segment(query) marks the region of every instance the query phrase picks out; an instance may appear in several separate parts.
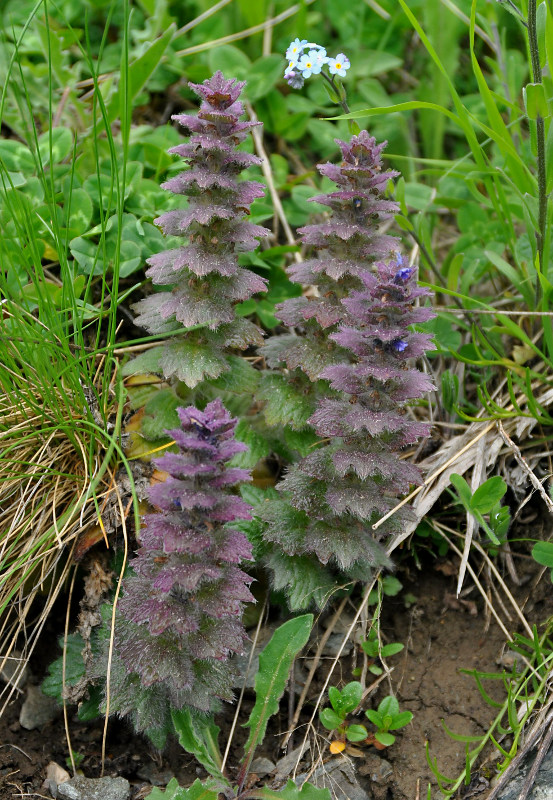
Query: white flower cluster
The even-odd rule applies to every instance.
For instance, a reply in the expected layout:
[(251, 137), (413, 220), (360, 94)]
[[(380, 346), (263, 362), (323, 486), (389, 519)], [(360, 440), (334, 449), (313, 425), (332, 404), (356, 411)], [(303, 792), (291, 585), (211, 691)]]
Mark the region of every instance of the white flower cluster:
[[(326, 49), (318, 44), (297, 38), (290, 44), (286, 52), (286, 57), (289, 63), (285, 71), (284, 76), (293, 88), (301, 88), (305, 79), (321, 72), (322, 67), (326, 64), (331, 75), (337, 75), (344, 77), (350, 66), (350, 60), (342, 53), (338, 54), (335, 58), (331, 58), (326, 55)], [(307, 53), (303, 52), (307, 49)]]

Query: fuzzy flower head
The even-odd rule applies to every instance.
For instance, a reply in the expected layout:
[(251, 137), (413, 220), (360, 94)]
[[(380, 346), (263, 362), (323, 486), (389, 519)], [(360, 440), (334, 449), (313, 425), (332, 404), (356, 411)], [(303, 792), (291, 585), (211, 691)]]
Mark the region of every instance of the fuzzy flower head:
[(343, 53), (339, 53), (334, 59), (329, 57), (328, 62), (329, 73), (332, 75), (338, 75), (342, 77), (346, 77), (346, 70), (350, 68), (350, 62), (348, 58)]

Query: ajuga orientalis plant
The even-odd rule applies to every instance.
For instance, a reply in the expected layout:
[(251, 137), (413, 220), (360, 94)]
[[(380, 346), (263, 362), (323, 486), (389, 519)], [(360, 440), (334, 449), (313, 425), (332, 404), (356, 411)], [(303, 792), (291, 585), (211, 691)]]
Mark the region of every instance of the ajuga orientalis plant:
[(190, 88), (203, 99), (197, 116), (186, 114), (172, 116), (190, 135), (189, 141), (168, 150), (186, 159), (187, 169), (161, 186), (169, 191), (188, 198), (187, 206), (169, 211), (155, 220), (165, 234), (186, 237), (184, 246), (150, 256), (147, 274), (155, 285), (173, 287), (168, 291), (155, 292), (133, 306), (138, 313), (136, 324), (155, 334), (176, 332), (185, 327), (186, 332), (166, 340), (162, 346), (137, 357), (126, 368), (126, 372), (154, 371), (168, 378), (175, 377), (192, 388), (205, 378), (216, 378), (233, 367), (233, 356), (228, 352), (262, 342), (262, 332), (253, 322), (235, 316), (234, 305), (266, 289), (266, 280), (238, 265), (238, 253), (255, 250), (259, 237), (268, 235), (269, 231), (244, 219), (252, 202), (264, 194), (263, 183), (239, 180), (240, 172), (262, 160), (237, 148), (258, 122), (240, 121), (245, 109), (239, 99), (244, 83), (225, 79), (219, 71), (201, 85), (190, 83)]
[(298, 331), (300, 335), (290, 334), (271, 338), (261, 351), (265, 356), (269, 367), (278, 368), (285, 365), (289, 372), (287, 376), (275, 371), (264, 376), (261, 393), (267, 403), (266, 416), (269, 424), (285, 424), (297, 429), (303, 428), (314, 409), (317, 395), (328, 395), (328, 386), (315, 383), (325, 367), (344, 359), (339, 347), (329, 336), (344, 318), (347, 311), (340, 301), (352, 291), (363, 287), (360, 276), (376, 260), (391, 255), (397, 248), (397, 239), (381, 232), (381, 224), (398, 212), (398, 205), (384, 196), (387, 183), (399, 173), (382, 170), (381, 152), (385, 144), (379, 144), (365, 130), (347, 142), (336, 140), (344, 157), (340, 166), (328, 163), (318, 165), (319, 172), (336, 183), (339, 189), (310, 199), (330, 208), (331, 214), (327, 220), (298, 229), (303, 243), (314, 248), (317, 256), (291, 266), (288, 271), (291, 281), (312, 287), (309, 297), (292, 298), (277, 306), (276, 315), (285, 325)]
[(235, 484), (249, 479), (249, 473), (241, 469), (228, 467), (226, 463), (246, 446), (234, 439), (235, 421), (230, 416), (218, 398), (208, 404), (204, 412), (192, 407), (177, 409), (182, 428), (167, 431), (178, 447), (178, 453), (169, 452), (154, 461), (158, 469), (168, 473), (167, 479), (150, 487), (147, 498), (158, 511), (145, 515), (137, 557), (130, 564), (133, 574), (124, 579), (122, 596), (117, 607), (113, 658), (110, 685), (110, 709), (131, 717), (136, 729), (147, 733), (156, 744), (161, 745), (171, 725), (171, 710), (186, 708), (207, 712), (217, 709), (219, 699), (230, 700), (233, 675), (228, 659), (230, 654), (242, 651), (246, 636), (241, 620), (242, 604), (254, 600), (247, 586), (253, 580), (239, 568), (239, 562), (251, 558), (251, 548), (245, 536), (226, 523), (250, 518), (250, 507), (240, 498), (229, 491)]
[[(314, 599), (321, 599), (320, 587), (332, 584), (311, 570), (310, 581), (302, 580), (297, 558), (316, 555), (320, 563), (335, 568), (353, 578), (367, 577), (367, 570), (388, 562), (380, 540), (398, 528), (411, 511), (406, 507), (380, 527), (377, 535), (371, 527), (397, 503), (397, 496), (421, 480), (418, 469), (400, 458), (401, 449), (430, 432), (428, 424), (418, 422), (407, 415), (404, 405), (434, 388), (428, 377), (407, 363), (433, 347), (429, 335), (413, 332), (410, 327), (434, 316), (431, 308), (414, 305), (430, 292), (417, 286), (414, 269), (404, 266), (400, 256), (391, 260), (375, 260), (387, 254), (397, 241), (377, 234), (376, 222), (394, 211), (394, 203), (376, 198), (390, 174), (380, 172), (380, 146), (364, 131), (347, 144), (339, 142), (344, 159), (341, 166), (325, 165), (319, 169), (339, 184), (341, 190), (316, 199), (334, 209), (330, 221), (303, 229), (304, 242), (318, 246), (318, 258), (292, 268), (293, 279), (317, 283), (319, 297), (287, 301), (280, 309), (280, 317), (287, 325), (302, 326), (306, 335), (287, 337), (271, 351), (291, 368), (299, 367), (309, 378), (331, 383), (325, 394), (319, 387), (316, 409), (307, 420), (323, 444), (293, 466), (278, 487), (287, 500), (265, 502), (260, 513), (267, 524), (264, 533), (265, 540), (277, 545), (268, 557), (278, 587), (288, 586), (298, 608)], [(314, 593), (297, 592), (298, 582)], [(374, 273), (366, 269), (369, 262), (376, 262)]]

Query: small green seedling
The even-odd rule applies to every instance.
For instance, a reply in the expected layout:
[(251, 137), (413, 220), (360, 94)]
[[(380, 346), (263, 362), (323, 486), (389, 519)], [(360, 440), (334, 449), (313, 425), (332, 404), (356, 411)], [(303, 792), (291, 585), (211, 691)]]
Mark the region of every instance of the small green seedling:
[[(493, 476), (480, 485), (473, 494), (469, 485), (463, 477), (453, 472), (450, 476), (450, 481), (457, 491), (459, 500), (468, 512), (472, 514), (494, 544), (498, 546), (504, 543), (510, 521), (510, 513), (508, 507), (501, 506), (501, 500), (506, 492), (507, 488), (505, 481), (500, 476)], [(488, 521), (484, 520), (484, 515), (488, 515)]]
[(390, 695), (382, 700), (378, 707), (377, 711), (370, 709), (365, 712), (369, 720), (377, 727), (377, 731), (374, 735), (374, 739), (382, 746), (387, 747), (394, 743), (396, 737), (388, 731), (400, 729), (410, 723), (413, 717), (412, 712), (408, 711), (400, 712), (398, 700), (394, 696)]
[(346, 742), (360, 742), (366, 739), (368, 734), (366, 729), (363, 725), (347, 723), (346, 717), (360, 705), (363, 693), (363, 688), (361, 683), (357, 681), (351, 681), (341, 691), (335, 687), (329, 687), (329, 698), (332, 708), (325, 708), (320, 713), (320, 720), (324, 727), (331, 731), (336, 731), (336, 738), (331, 742), (330, 749), (331, 753), (338, 753), (345, 749)]
[[(402, 651), (405, 646), (401, 643), (389, 643), (381, 647), (376, 630), (374, 628), (370, 631), (368, 640), (361, 642), (361, 647), (368, 657), (371, 662), (375, 662), (378, 659), (386, 659)], [(370, 663), (368, 668), (371, 673), (378, 676), (383, 672), (382, 668), (378, 666), (374, 663)]]

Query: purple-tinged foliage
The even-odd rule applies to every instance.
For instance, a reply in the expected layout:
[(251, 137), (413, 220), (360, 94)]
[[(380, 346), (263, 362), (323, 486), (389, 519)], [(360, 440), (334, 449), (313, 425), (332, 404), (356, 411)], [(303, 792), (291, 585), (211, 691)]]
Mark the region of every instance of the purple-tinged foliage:
[(242, 605), (253, 600), (248, 586), (252, 579), (237, 566), (242, 560), (251, 558), (251, 548), (244, 535), (225, 523), (251, 518), (250, 506), (228, 490), (240, 482), (250, 480), (249, 472), (225, 466), (229, 459), (246, 448), (234, 438), (235, 423), (218, 399), (209, 404), (203, 412), (193, 407), (177, 409), (182, 428), (167, 432), (177, 444), (179, 452), (166, 454), (155, 460), (157, 468), (168, 473), (168, 479), (149, 488), (149, 501), (158, 511), (145, 515), (138, 555), (130, 564), (134, 574), (123, 581), (123, 592), (117, 608), (114, 667), (111, 686), (112, 706), (122, 714), (130, 714), (137, 729), (150, 732), (163, 728), (172, 710), (186, 706), (203, 711), (214, 710), (219, 698), (230, 700), (233, 673), (227, 661), (229, 655), (242, 651), (246, 637), (241, 618)]
[(189, 141), (173, 148), (168, 152), (183, 156), (188, 166), (185, 171), (161, 185), (169, 191), (188, 198), (187, 207), (167, 212), (155, 220), (165, 234), (186, 237), (186, 243), (181, 247), (154, 255), (148, 261), (147, 274), (157, 286), (172, 286), (171, 291), (153, 293), (135, 305), (138, 315), (135, 322), (153, 334), (200, 326), (170, 340), (154, 354), (157, 360), (153, 366), (151, 353), (132, 362), (130, 369), (135, 372), (153, 368), (168, 378), (175, 376), (192, 388), (204, 377), (215, 378), (229, 369), (224, 353), (230, 348), (246, 349), (250, 345), (263, 343), (261, 331), (250, 321), (235, 318), (234, 305), (266, 289), (266, 280), (238, 265), (238, 254), (256, 249), (259, 237), (269, 235), (267, 229), (244, 220), (252, 201), (264, 195), (264, 186), (256, 182), (238, 180), (241, 171), (260, 162), (258, 157), (236, 149), (258, 122), (239, 121), (245, 110), (239, 99), (244, 83), (225, 79), (219, 71), (202, 85), (188, 84), (203, 100), (197, 116), (185, 114), (172, 117), (190, 133)]
[[(384, 192), (388, 181), (396, 176), (398, 172), (382, 170), (381, 154), (384, 144), (379, 144), (364, 130), (347, 142), (336, 140), (342, 152), (342, 163), (338, 165), (328, 163), (318, 165), (319, 173), (334, 180), (339, 190), (310, 199), (328, 207), (331, 213), (328, 220), (298, 229), (304, 244), (313, 246), (317, 257), (290, 266), (288, 271), (291, 281), (317, 288), (307, 297), (292, 298), (277, 306), (275, 314), (286, 326), (294, 328), (299, 334), (272, 337), (262, 349), (269, 367), (276, 368), (284, 364), (291, 371), (285, 380), (305, 405), (310, 403), (313, 410), (318, 388), (315, 383), (324, 368), (344, 360), (344, 355), (330, 336), (347, 317), (347, 311), (341, 301), (353, 291), (362, 289), (361, 274), (379, 259), (389, 257), (397, 248), (397, 240), (379, 231), (382, 223), (398, 211), (397, 203), (384, 199)], [(277, 388), (276, 376), (268, 376), (261, 394), (269, 403)], [(298, 427), (295, 418), (283, 408), (282, 416), (274, 421)]]
[[(281, 502), (269, 503), (262, 516), (268, 524), (265, 538), (293, 557), (314, 553), (322, 564), (330, 563), (358, 578), (369, 567), (385, 563), (386, 559), (379, 540), (398, 530), (411, 511), (407, 508), (401, 509), (374, 532), (371, 526), (397, 504), (397, 495), (406, 493), (412, 483), (421, 483), (418, 468), (399, 457), (400, 450), (430, 432), (430, 424), (417, 421), (406, 413), (405, 404), (434, 389), (428, 376), (409, 365), (409, 361), (434, 348), (430, 335), (412, 332), (411, 325), (431, 319), (435, 314), (430, 307), (415, 306), (416, 301), (431, 294), (417, 285), (413, 269), (403, 267), (400, 257), (388, 263), (378, 261), (375, 274), (365, 270), (358, 275), (363, 288), (342, 299), (346, 314), (342, 323), (330, 336), (345, 356), (342, 362), (323, 368), (319, 378), (328, 380), (335, 396), (320, 399), (316, 410), (308, 420), (321, 440), (330, 443), (311, 453), (292, 468), (277, 488), (283, 492), (295, 512), (293, 523), (283, 514)], [(269, 560), (282, 569), (282, 559), (279, 555)]]

